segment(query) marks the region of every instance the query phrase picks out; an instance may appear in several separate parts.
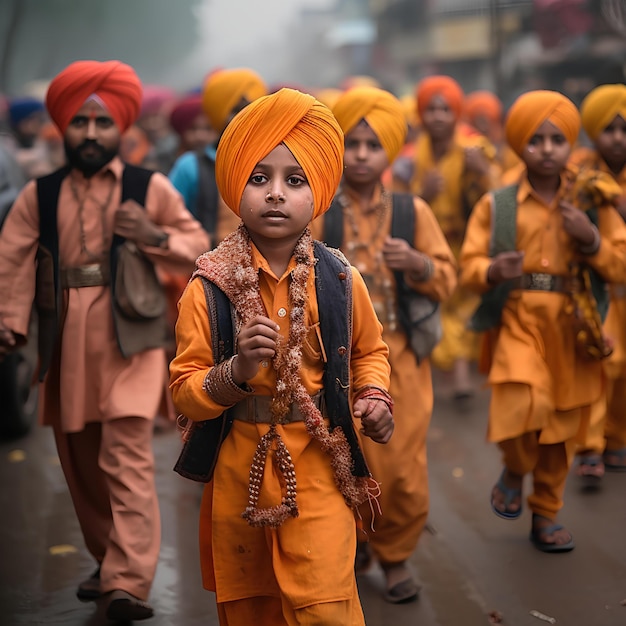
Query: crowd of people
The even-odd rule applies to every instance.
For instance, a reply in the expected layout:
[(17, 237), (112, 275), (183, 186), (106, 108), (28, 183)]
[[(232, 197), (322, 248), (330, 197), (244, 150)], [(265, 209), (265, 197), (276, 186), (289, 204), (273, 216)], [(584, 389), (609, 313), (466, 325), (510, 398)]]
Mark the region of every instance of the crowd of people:
[[(5, 132), (0, 143), (0, 356), (26, 343), (32, 314), (38, 319), (42, 423), (52, 427), (61, 465), (95, 571), (76, 588), (79, 600), (103, 602), (108, 619), (123, 621), (152, 618), (149, 596), (159, 557), (160, 525), (152, 444), (155, 417), (181, 421), (181, 452), (175, 471), (204, 484), (199, 514), (199, 557), (205, 589), (215, 592), (220, 624), (365, 624), (356, 579), (377, 560), (385, 576), (384, 599), (391, 603), (414, 602), (421, 589), (408, 563), (427, 522), (429, 503), (426, 439), (433, 408), (432, 367), (447, 373), (452, 400), (460, 414), (474, 402), (474, 368), (485, 377), (491, 391), (487, 438), (501, 448), (503, 468), (491, 491), (492, 512), (507, 520), (519, 518), (526, 503), (532, 514), (530, 542), (544, 553), (570, 552), (575, 546), (571, 533), (557, 521), (568, 476), (597, 485), (606, 472), (626, 469), (626, 85), (599, 85), (577, 106), (560, 92), (539, 89), (521, 94), (505, 114), (497, 95), (483, 90), (466, 95), (452, 76), (424, 77), (409, 96), (399, 98), (368, 77), (350, 77), (338, 89), (271, 87), (251, 68), (213, 70), (197, 90), (182, 95), (160, 86), (143, 86), (134, 69), (118, 61), (76, 61), (51, 80), (45, 99), (9, 98), (0, 109)], [(523, 499), (524, 476), (531, 474), (532, 492)]]

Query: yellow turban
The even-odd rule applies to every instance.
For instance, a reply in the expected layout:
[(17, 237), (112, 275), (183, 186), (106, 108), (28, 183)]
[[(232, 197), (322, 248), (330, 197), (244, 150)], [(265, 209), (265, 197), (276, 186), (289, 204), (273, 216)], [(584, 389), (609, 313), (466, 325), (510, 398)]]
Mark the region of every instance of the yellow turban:
[(397, 98), (387, 91), (373, 87), (355, 87), (343, 93), (333, 107), (333, 112), (344, 133), (348, 133), (356, 127), (360, 121), (364, 119), (378, 137), (387, 155), (389, 163), (393, 162), (403, 146), (407, 135), (407, 126), (403, 106)]
[(251, 69), (241, 68), (242, 69), (219, 70), (211, 74), (207, 79), (204, 85), (202, 95), (202, 106), (212, 126), (218, 133), (222, 132), (227, 125), (233, 109), (244, 97), (251, 102), (267, 93), (267, 88), (261, 77)]
[(258, 99), (239, 113), (227, 127), (219, 143), (216, 158), (216, 182), (221, 195), (227, 205), (238, 215), (242, 195), (250, 176), (256, 165), (276, 147), (282, 143), (288, 148), (304, 171), (313, 194), (314, 202), (314, 217), (321, 215), (329, 208), (341, 178), (343, 169), (344, 136), (339, 125), (329, 109), (310, 95), (292, 89), (284, 88), (275, 93)]
[(573, 145), (577, 139), (580, 129), (580, 116), (576, 107), (567, 97), (558, 92), (546, 90), (537, 90), (525, 93), (518, 97), (509, 110), (505, 127), (507, 141), (513, 150), (520, 156), (526, 146), (541, 124), (545, 121), (549, 121), (562, 131), (569, 144)]
[(623, 84), (606, 84), (593, 89), (582, 102), (581, 109), (582, 125), (590, 139), (595, 140), (610, 123), (619, 115), (626, 120), (626, 86)]

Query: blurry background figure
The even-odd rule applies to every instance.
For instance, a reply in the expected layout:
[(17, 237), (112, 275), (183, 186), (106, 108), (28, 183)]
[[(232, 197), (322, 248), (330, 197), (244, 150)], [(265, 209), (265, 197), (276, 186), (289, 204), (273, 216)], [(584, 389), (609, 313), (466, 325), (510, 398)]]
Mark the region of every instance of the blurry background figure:
[(486, 137), (496, 149), (497, 153), (496, 158), (504, 173), (520, 165), (521, 161), (505, 141), (503, 129), (503, 106), (501, 100), (492, 92), (485, 90), (479, 90), (468, 94), (465, 100), (464, 113), (465, 120), (476, 130)]
[(333, 88), (324, 88), (316, 91), (315, 96), (317, 100), (321, 102), (331, 109), (332, 109), (338, 99), (341, 95), (343, 93), (341, 89)]
[(364, 75), (351, 75), (353, 76), (348, 76), (341, 81), (340, 87), (344, 92), (354, 87), (371, 87), (380, 88), (381, 86), (378, 80), (370, 76)]
[(171, 109), (177, 99), (177, 95), (172, 89), (156, 85), (149, 85), (144, 88), (144, 93), (139, 117), (136, 124), (145, 134), (151, 146), (150, 160), (156, 163), (158, 171), (167, 174), (175, 161), (178, 144), (177, 136), (172, 130), (169, 124), (169, 117)]
[(37, 141), (47, 118), (43, 102), (35, 98), (29, 97), (23, 97), (9, 100), (8, 117), (11, 138), (7, 143), (8, 148), (28, 179), (38, 176), (43, 172), (47, 173), (45, 148)]
[(154, 170), (158, 170), (158, 163), (154, 156), (152, 146), (143, 130), (134, 124), (121, 136), (120, 156), (123, 161), (130, 164), (144, 167)]
[(181, 99), (173, 108), (170, 114), (169, 122), (172, 129), (179, 137), (177, 157), (189, 151), (196, 152), (202, 152), (206, 147), (217, 143), (218, 135), (211, 125), (202, 108), (202, 94), (192, 94)]
[(40, 133), (39, 140), (44, 148), (47, 156), (47, 165), (50, 173), (66, 164), (66, 158), (63, 137), (57, 127), (48, 121), (42, 128)]

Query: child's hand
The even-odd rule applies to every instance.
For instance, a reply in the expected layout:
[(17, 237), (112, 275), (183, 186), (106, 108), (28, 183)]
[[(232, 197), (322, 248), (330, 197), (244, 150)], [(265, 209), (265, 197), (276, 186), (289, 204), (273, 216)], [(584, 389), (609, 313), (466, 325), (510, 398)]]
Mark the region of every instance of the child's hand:
[(520, 277), (523, 272), (524, 251), (511, 251), (501, 253), (495, 256), (488, 270), (487, 274), (488, 282), (494, 285), (499, 284), (508, 280)]
[(411, 271), (419, 274), (423, 272), (425, 268), (425, 261), (423, 256), (410, 246), (406, 240), (399, 238), (386, 237), (383, 246), (382, 252), (384, 261), (388, 268), (395, 271)]
[(238, 353), (233, 362), (232, 373), (234, 381), (238, 384), (246, 382), (255, 376), (260, 362), (274, 357), (276, 350), (276, 345), (279, 335), (279, 326), (270, 319), (264, 316), (257, 316), (243, 326), (238, 336)]
[(441, 173), (436, 170), (428, 171), (425, 176), (422, 188), (421, 196), (424, 201), (429, 202), (431, 201), (444, 190), (445, 181)]
[(465, 164), (466, 170), (482, 176), (486, 175), (489, 171), (489, 163), (481, 147), (477, 146), (465, 147)]
[(353, 406), (353, 411), (354, 417), (361, 419), (362, 428), (361, 432), (377, 443), (387, 443), (392, 435), (394, 428), (394, 423), (392, 415), (387, 404), (381, 400), (363, 398), (356, 400)]
[(564, 229), (575, 241), (581, 245), (586, 246), (593, 244), (595, 237), (595, 232), (594, 227), (584, 212), (573, 205), (565, 201), (561, 201), (559, 206), (563, 219), (563, 223)]

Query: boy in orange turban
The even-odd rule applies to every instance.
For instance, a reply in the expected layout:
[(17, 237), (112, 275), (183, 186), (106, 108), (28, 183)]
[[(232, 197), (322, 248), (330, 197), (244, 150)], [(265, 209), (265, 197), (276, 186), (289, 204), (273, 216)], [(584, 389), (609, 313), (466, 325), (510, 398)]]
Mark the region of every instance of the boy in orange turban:
[[(460, 119), (463, 111), (464, 95), (460, 85), (449, 76), (430, 76), (419, 83), (416, 92), (418, 111), (422, 124), (422, 131), (417, 139), (414, 156), (414, 169), (409, 190), (424, 199), (431, 207), (454, 254), (458, 255), (465, 230), (466, 220), (475, 202), (497, 183), (497, 171), (494, 167), (495, 150), (486, 138), (478, 134), (469, 135), (460, 129)], [(475, 296), (459, 288), (442, 306), (443, 338), (433, 353), (433, 363), (443, 370), (452, 372), (453, 397), (459, 404), (459, 408), (465, 408), (473, 393), (470, 378), (470, 362), (477, 357), (478, 340), (476, 335), (467, 329), (467, 323), (477, 303)]]
[[(160, 544), (160, 516), (155, 486), (152, 444), (153, 421), (167, 395), (167, 370), (164, 346), (164, 319), (156, 310), (153, 317), (130, 318), (122, 312), (118, 272), (122, 250), (136, 249), (152, 264), (178, 271), (191, 271), (195, 259), (209, 244), (198, 222), (192, 219), (175, 190), (163, 175), (124, 164), (119, 157), (121, 134), (135, 121), (141, 101), (142, 85), (132, 68), (118, 61), (78, 61), (65, 68), (51, 83), (45, 100), (51, 117), (63, 135), (68, 166), (26, 185), (14, 204), (0, 235), (0, 356), (26, 341), (33, 298), (38, 306), (41, 386), (38, 405), (43, 423), (52, 426), (58, 455), (87, 547), (98, 567), (76, 590), (80, 600), (102, 600), (107, 618), (126, 621), (150, 618), (154, 610), (146, 603), (156, 570)], [(139, 288), (143, 277), (136, 274), (134, 283)]]
[[(433, 404), (430, 362), (427, 354), (421, 354), (419, 362), (411, 348), (407, 334), (399, 322), (396, 275), (401, 272), (411, 289), (432, 300), (431, 309), (451, 295), (456, 283), (456, 264), (452, 253), (431, 210), (422, 200), (408, 195), (393, 198), (381, 183), (382, 174), (402, 149), (407, 131), (403, 105), (389, 92), (373, 87), (356, 87), (341, 95), (332, 110), (345, 134), (344, 177), (339, 191), (330, 213), (313, 223), (313, 227), (328, 244), (339, 246), (364, 277), (379, 320), (383, 326), (383, 338), (390, 348), (391, 392), (394, 399), (396, 431), (388, 446), (380, 447), (364, 439), (362, 443), (368, 464), (382, 485), (380, 500), (382, 515), (375, 523), (375, 532), (361, 532), (356, 564), (357, 573), (365, 570), (374, 554), (382, 566), (386, 580), (385, 599), (393, 604), (417, 599), (419, 588), (407, 564), (408, 559), (414, 551), (427, 519), (429, 503), (426, 449), (426, 437)], [(400, 210), (399, 201), (403, 201), (417, 226), (403, 225), (403, 232), (409, 231), (410, 242), (391, 232), (392, 214)], [(366, 505), (360, 509), (363, 530), (373, 526), (372, 510)]]
[(566, 479), (576, 447), (588, 427), (592, 406), (603, 396), (602, 361), (582, 355), (588, 344), (580, 345), (574, 304), (584, 288), (572, 271), (573, 264), (582, 264), (596, 277), (601, 293), (605, 281), (625, 282), (626, 276), (626, 228), (617, 212), (599, 195), (588, 215), (582, 202), (596, 187), (582, 187), (583, 178), (566, 168), (571, 149), (579, 133), (580, 117), (574, 104), (559, 92), (535, 91), (521, 95), (510, 109), (506, 124), (506, 139), (526, 165), (526, 172), (519, 184), (485, 196), (474, 206), (461, 252), (461, 284), (484, 295), (483, 305), (474, 319), (483, 329), (490, 326), (491, 358), (488, 380), (492, 391), (488, 432), (489, 441), (497, 442), (503, 454), (504, 469), (492, 492), (492, 511), (505, 519), (517, 519), (522, 513), (522, 481), (527, 472), (532, 474), (534, 492), (526, 499), (532, 512), (531, 542), (544, 552), (564, 552), (575, 548), (571, 533), (554, 521), (562, 505)]
[[(604, 475), (604, 469), (615, 471), (626, 471), (626, 285), (618, 284), (610, 287), (611, 300), (604, 328), (607, 335), (612, 338), (614, 351), (604, 364), (607, 377), (607, 405), (594, 412), (588, 436), (579, 455), (577, 474), (587, 482), (596, 481)], [(581, 107), (582, 125), (595, 148), (579, 148), (572, 156), (571, 161), (586, 172), (597, 172), (609, 177), (620, 187), (616, 207), (622, 218), (626, 221), (626, 86), (622, 84), (608, 84), (599, 86), (590, 92), (583, 101)]]
[[(389, 384), (388, 350), (361, 275), (339, 254), (313, 242), (308, 224), (329, 207), (342, 173), (343, 133), (329, 110), (311, 96), (286, 88), (249, 104), (226, 128), (217, 151), (216, 176), (221, 196), (243, 224), (214, 250), (198, 259), (196, 272), (181, 300), (177, 328), (177, 355), (171, 364), (171, 388), (178, 411), (207, 428), (227, 426), (213, 469), (208, 468), (200, 516), (200, 548), (204, 586), (216, 593), (220, 623), (232, 626), (298, 624), (364, 624), (353, 567), (356, 545), (355, 508), (368, 498), (369, 469), (363, 459), (350, 412), (359, 420), (363, 435), (385, 444), (393, 430)], [(214, 304), (220, 293), (233, 307), (236, 331), (217, 330), (220, 308)], [(221, 345), (234, 339), (237, 347), (227, 354)], [(202, 431), (194, 429), (191, 441)]]

